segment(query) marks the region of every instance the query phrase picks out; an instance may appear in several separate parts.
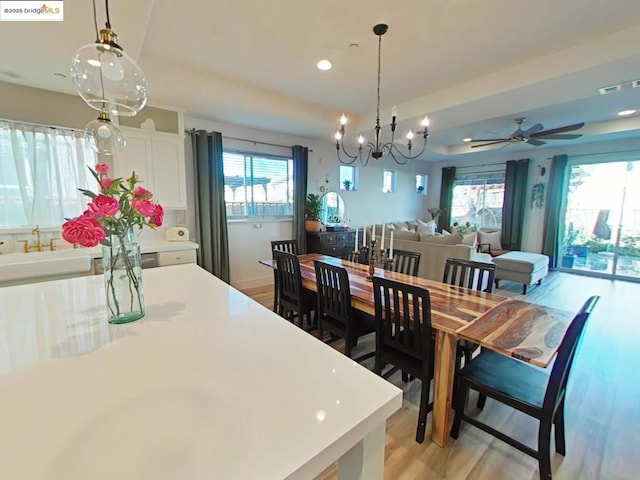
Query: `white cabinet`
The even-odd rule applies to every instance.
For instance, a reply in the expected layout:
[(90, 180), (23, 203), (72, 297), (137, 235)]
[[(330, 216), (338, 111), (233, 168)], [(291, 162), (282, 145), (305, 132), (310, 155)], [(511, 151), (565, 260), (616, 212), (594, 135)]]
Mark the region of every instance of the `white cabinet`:
[(196, 250), (182, 250), (178, 251), (172, 251), (158, 252), (158, 266), (164, 266), (180, 264), (191, 263), (196, 263), (197, 257)]
[(186, 209), (186, 191), (184, 145), (184, 138), (180, 135), (121, 127), (127, 138), (127, 144), (124, 150), (114, 157), (114, 170), (116, 176), (128, 178), (134, 170), (139, 177), (143, 181), (142, 185), (152, 191), (154, 195), (154, 199), (166, 209)]

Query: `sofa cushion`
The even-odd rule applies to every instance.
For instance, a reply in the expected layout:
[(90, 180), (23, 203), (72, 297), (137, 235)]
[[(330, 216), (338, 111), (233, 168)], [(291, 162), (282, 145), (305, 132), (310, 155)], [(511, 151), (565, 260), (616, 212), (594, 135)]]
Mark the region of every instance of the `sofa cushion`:
[(478, 234), (478, 242), (481, 244), (489, 244), (492, 252), (502, 250), (501, 237), (501, 231), (490, 232), (486, 232), (480, 231)]
[(424, 234), (420, 233), (420, 241), (430, 243), (445, 245), (452, 245), (461, 244), (463, 240), (463, 236), (458, 233), (447, 235), (442, 235), (440, 236)]
[[(407, 231), (395, 229), (393, 230), (394, 240), (402, 240), (419, 241), (420, 237), (420, 234), (416, 232), (405, 230)], [(386, 231), (385, 233), (385, 242), (388, 248), (388, 243), (390, 236)]]
[(420, 220), (416, 220), (417, 230), (418, 233), (431, 235), (435, 234), (436, 229), (436, 225), (434, 221), (433, 220), (426, 222)]

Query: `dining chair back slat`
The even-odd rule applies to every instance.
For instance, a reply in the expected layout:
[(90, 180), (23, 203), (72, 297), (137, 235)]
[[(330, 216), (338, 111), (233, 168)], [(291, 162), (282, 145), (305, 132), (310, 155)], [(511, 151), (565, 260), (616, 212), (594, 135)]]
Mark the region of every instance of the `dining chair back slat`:
[(445, 265), (443, 282), (449, 284), (491, 293), (492, 291), (495, 278), (495, 264), (479, 262), (455, 258), (448, 258)]
[[(394, 250), (393, 255), (393, 262), (386, 261), (384, 267), (385, 270), (393, 271), (410, 275), (417, 276), (422, 253), (402, 250)], [(387, 249), (387, 259), (389, 255), (389, 249)]]

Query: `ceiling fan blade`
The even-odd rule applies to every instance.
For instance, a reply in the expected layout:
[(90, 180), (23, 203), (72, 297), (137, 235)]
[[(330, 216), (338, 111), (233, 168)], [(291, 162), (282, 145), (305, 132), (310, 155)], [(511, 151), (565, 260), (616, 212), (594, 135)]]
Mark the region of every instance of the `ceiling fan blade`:
[(468, 142), (495, 142), (500, 141), (500, 142), (504, 141), (508, 141), (511, 139), (509, 138), (493, 138), (489, 139), (473, 139)]
[(508, 142), (511, 140), (509, 139), (501, 139), (503, 140), (493, 141), (491, 142), (478, 145), (472, 145), (471, 148), (477, 148), (492, 145)]
[(526, 143), (535, 146), (540, 146), (546, 144), (546, 142), (534, 138), (530, 138), (530, 139), (526, 141)]
[(579, 123), (577, 124), (569, 125), (536, 133), (530, 135), (531, 138), (535, 138), (567, 132), (577, 130), (583, 127), (585, 123)]
[(541, 123), (537, 123), (528, 129), (523, 132), (522, 132), (525, 137), (528, 137), (537, 132), (542, 131), (544, 127)]
[(538, 139), (553, 140), (571, 140), (579, 138), (583, 135), (579, 134), (554, 134), (552, 135), (547, 135), (539, 137), (534, 137)]

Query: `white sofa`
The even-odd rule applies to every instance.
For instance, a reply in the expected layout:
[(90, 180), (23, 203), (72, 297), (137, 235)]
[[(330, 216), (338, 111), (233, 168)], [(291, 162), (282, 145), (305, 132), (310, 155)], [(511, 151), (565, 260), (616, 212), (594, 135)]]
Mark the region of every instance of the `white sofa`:
[[(394, 234), (394, 249), (411, 251), (421, 253), (418, 276), (437, 281), (442, 281), (447, 257), (491, 263), (493, 258), (487, 254), (477, 253), (474, 245), (468, 245), (462, 244), (463, 238), (460, 234), (447, 235), (440, 237), (408, 231), (393, 230)], [(389, 248), (390, 235), (388, 228), (385, 233), (385, 248)], [(380, 235), (376, 234), (376, 248), (380, 248)], [(377, 229), (377, 234), (382, 230)]]

